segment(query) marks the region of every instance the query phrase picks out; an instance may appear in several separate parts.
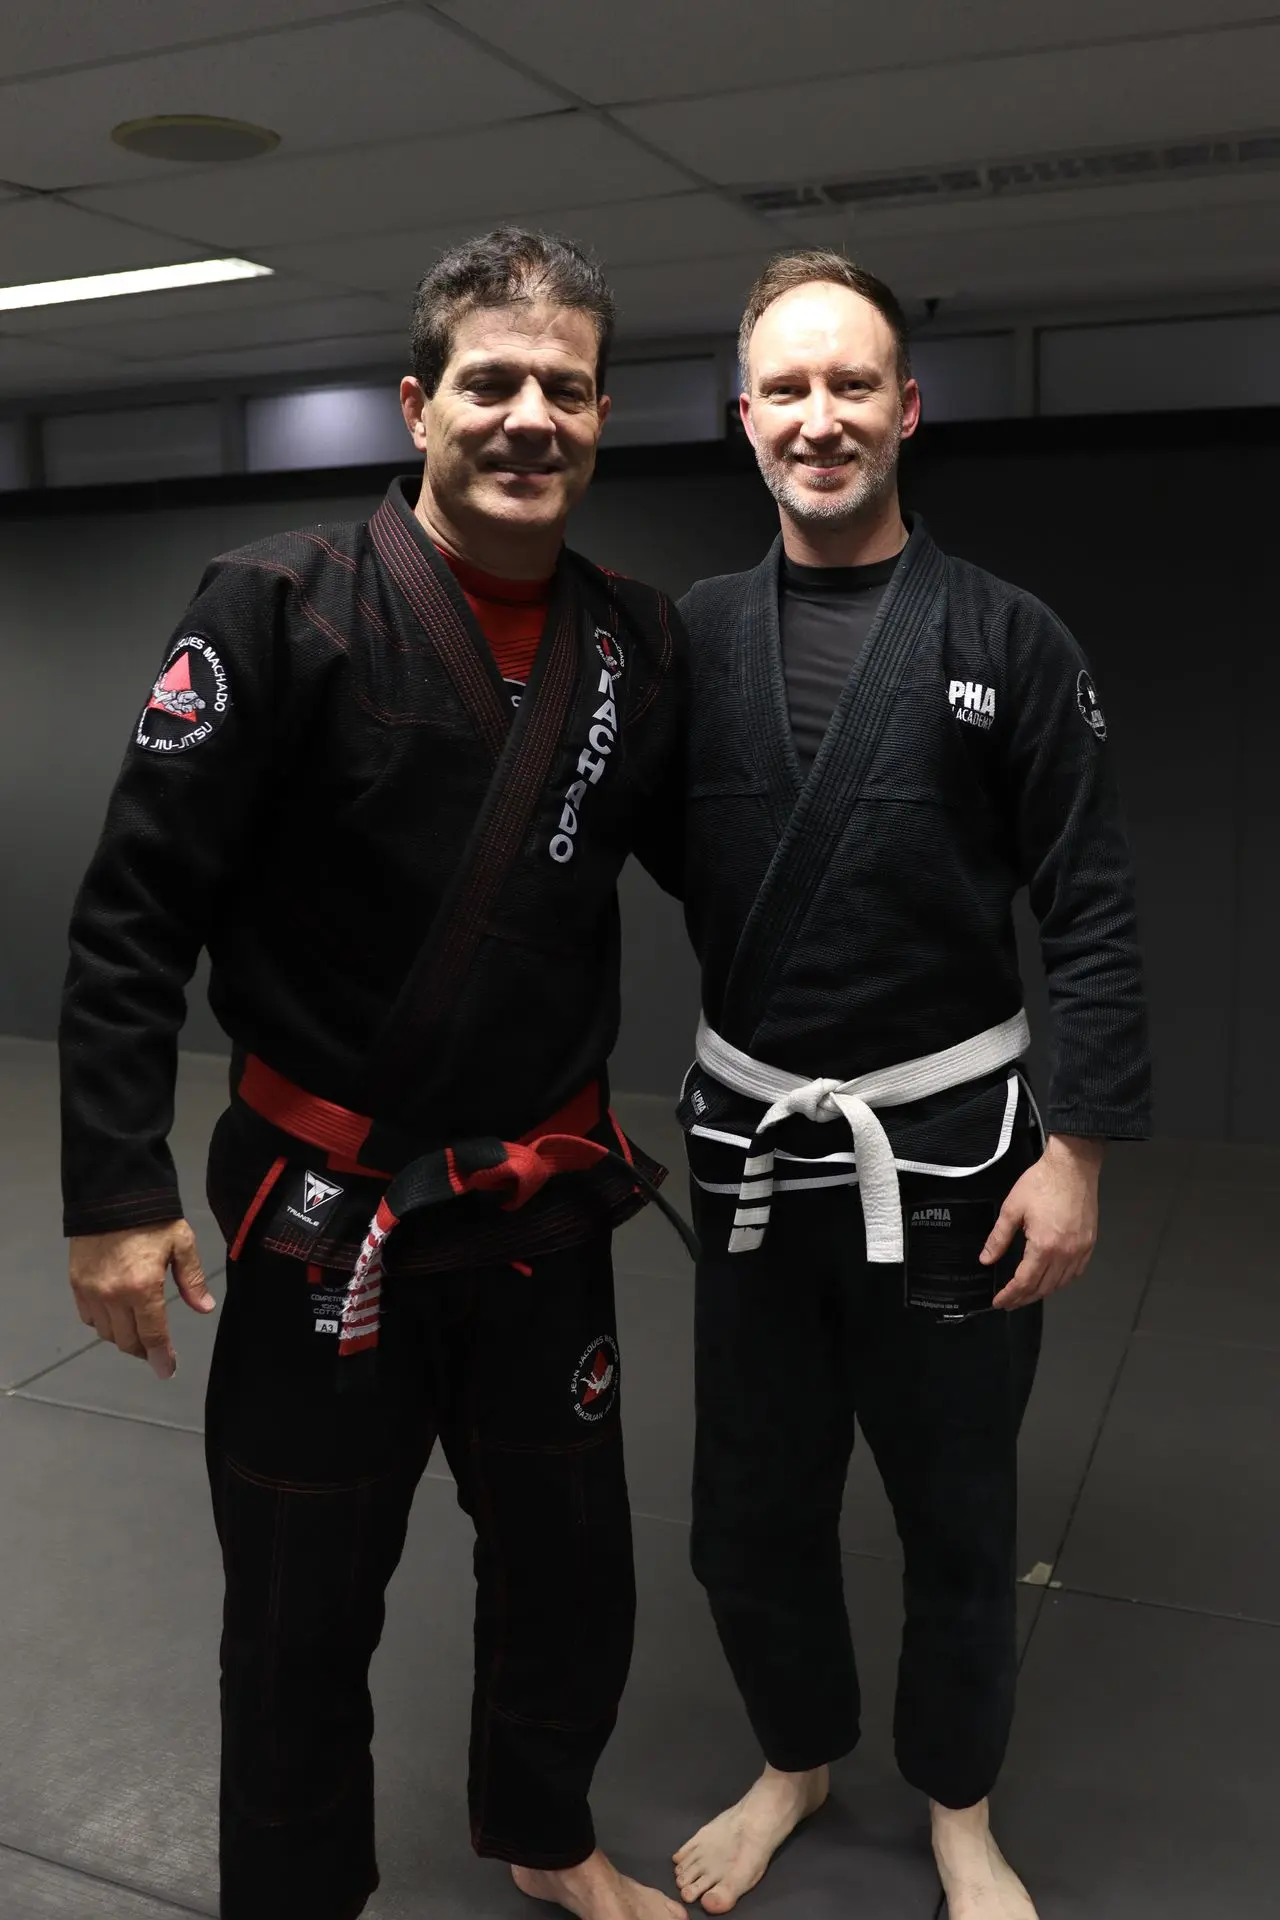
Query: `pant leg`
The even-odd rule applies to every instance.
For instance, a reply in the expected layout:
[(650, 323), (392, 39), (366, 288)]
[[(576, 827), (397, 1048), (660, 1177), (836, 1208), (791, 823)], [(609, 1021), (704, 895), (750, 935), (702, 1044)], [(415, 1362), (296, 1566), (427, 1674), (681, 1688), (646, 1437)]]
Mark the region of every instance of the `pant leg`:
[[(892, 1504), (904, 1554), (905, 1618), (895, 1715), (895, 1744), (900, 1768), (907, 1780), (944, 1806), (965, 1807), (984, 1799), (995, 1783), (1006, 1750), (1013, 1712), (1017, 1669), (1016, 1608), (1017, 1436), (1035, 1371), (1041, 1328), (1041, 1307), (981, 1314), (955, 1325), (903, 1306), (900, 1270), (867, 1268), (859, 1327), (853, 1346), (858, 1414)], [(947, 1182), (948, 1192), (967, 1197), (995, 1175), (995, 1198), (1002, 1199), (1029, 1157), (1019, 1154), (977, 1181)], [(928, 1180), (923, 1176), (903, 1176), (904, 1200)]]
[(756, 1252), (731, 1255), (726, 1251), (734, 1203), (695, 1188), (694, 1211), (703, 1251), (697, 1274), (695, 1329), (697, 1423), (691, 1552), (694, 1573), (707, 1592), (719, 1636), (765, 1758), (782, 1770), (805, 1770), (830, 1761), (852, 1749), (859, 1733), (859, 1691), (844, 1593), (839, 1520), (854, 1432), (852, 1394), (844, 1364), (846, 1267), (866, 1243), (850, 1190), (776, 1198), (766, 1243)]
[(229, 1271), (208, 1392), (205, 1448), (226, 1577), (222, 1648), (221, 1913), (225, 1920), (353, 1920), (378, 1882), (374, 1843), (369, 1664), (383, 1628), (385, 1587), (400, 1557), (413, 1492), (434, 1441), (433, 1413), (412, 1325), (397, 1324), (394, 1289), (388, 1287), (378, 1393), (349, 1395), (336, 1392), (337, 1336), (316, 1331), (313, 1294), (303, 1265), (251, 1249)]
[(469, 1279), (469, 1310), (451, 1361), (456, 1389), (442, 1405), (441, 1432), (463, 1505), (476, 1527), (475, 1680), (469, 1782), (473, 1843), (479, 1853), (532, 1867), (566, 1868), (587, 1859), (596, 1845), (588, 1795), (596, 1765), (614, 1727), (632, 1653), (635, 1597), (631, 1526), (623, 1453), (619, 1388), (620, 1368), (609, 1235), (581, 1247), (536, 1259), (530, 1277), (509, 1266), (479, 1271)]

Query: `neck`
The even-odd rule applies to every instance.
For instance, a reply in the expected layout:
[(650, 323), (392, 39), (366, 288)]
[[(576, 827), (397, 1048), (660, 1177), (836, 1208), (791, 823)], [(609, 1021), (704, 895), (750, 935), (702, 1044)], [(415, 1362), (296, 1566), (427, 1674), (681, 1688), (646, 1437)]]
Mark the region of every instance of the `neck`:
[(867, 565), (895, 557), (906, 543), (908, 536), (896, 488), (883, 500), (875, 503), (850, 520), (827, 523), (816, 521), (797, 522), (784, 508), (780, 510), (783, 545), (787, 557), (798, 564), (817, 567), (841, 567)]
[(494, 577), (515, 581), (542, 581), (554, 573), (564, 537), (565, 523), (560, 520), (548, 526), (524, 527), (481, 517), (451, 514), (434, 496), (425, 475), (414, 514), (435, 545), (447, 555)]

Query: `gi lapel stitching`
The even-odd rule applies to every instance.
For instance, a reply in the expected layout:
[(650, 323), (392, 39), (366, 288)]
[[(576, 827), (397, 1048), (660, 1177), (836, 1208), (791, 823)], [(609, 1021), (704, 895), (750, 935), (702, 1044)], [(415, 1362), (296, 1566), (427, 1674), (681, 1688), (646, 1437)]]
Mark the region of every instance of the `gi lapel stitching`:
[(743, 615), (744, 635), (738, 677), (748, 740), (761, 757), (774, 829), (781, 836), (786, 830), (804, 783), (792, 736), (783, 664), (778, 600), (782, 545), (780, 534), (762, 563), (748, 578)]
[(393, 500), (386, 499), (369, 521), (371, 540), (382, 561), (448, 671), (474, 725), (494, 760), (500, 757), (511, 726), (511, 714), (471, 632), (468, 620), (454, 603), (427, 556), (409, 530), (402, 525)]
[(395, 1113), (398, 1091), (420, 1077), (433, 1037), (449, 1018), (497, 899), (523, 846), (544, 793), (574, 702), (584, 644), (581, 633), (584, 614), (575, 579), (562, 561), (558, 571), (544, 640), (513, 727), (509, 729), (472, 833), (458, 869), (372, 1052), (368, 1075), (369, 1111), (387, 1116)]
[[(845, 832), (876, 754), (894, 697), (945, 583), (944, 557), (918, 520), (891, 581), (860, 656), (844, 688), (811, 772), (790, 814), (740, 938), (726, 987), (720, 1025), (725, 1036), (748, 1052), (754, 1051), (757, 1030), (838, 842)], [(751, 673), (744, 667), (744, 692), (772, 704), (775, 689), (763, 680), (759, 646), (751, 648)]]

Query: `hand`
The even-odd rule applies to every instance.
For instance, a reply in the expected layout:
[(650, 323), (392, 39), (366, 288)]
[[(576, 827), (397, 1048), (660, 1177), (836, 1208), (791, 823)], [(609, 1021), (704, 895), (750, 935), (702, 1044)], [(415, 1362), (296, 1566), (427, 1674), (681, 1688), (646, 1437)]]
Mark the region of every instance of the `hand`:
[(1027, 1239), (1024, 1254), (1010, 1282), (994, 1297), (993, 1306), (1010, 1311), (1046, 1297), (1080, 1275), (1088, 1265), (1096, 1242), (1098, 1222), (1098, 1185), (1104, 1142), (1075, 1136), (1052, 1135), (1041, 1158), (1019, 1180), (1009, 1194), (980, 1258), (983, 1265), (991, 1265), (1007, 1252), (1020, 1228)]
[(169, 1334), (164, 1297), (166, 1276), (170, 1266), (182, 1297), (193, 1310), (208, 1314), (216, 1305), (206, 1283), (193, 1231), (184, 1219), (150, 1226), (70, 1239), (70, 1279), (81, 1321), (128, 1355), (146, 1359), (160, 1379), (172, 1378), (178, 1362)]

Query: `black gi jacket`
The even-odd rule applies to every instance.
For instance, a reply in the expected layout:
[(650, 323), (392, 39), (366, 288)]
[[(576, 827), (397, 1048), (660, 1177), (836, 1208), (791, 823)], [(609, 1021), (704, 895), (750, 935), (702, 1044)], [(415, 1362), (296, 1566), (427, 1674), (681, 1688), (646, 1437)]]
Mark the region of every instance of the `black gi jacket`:
[[(110, 801), (105, 827), (75, 906), (62, 1023), (65, 1230), (76, 1235), (169, 1220), (183, 1211), (167, 1138), (185, 990), (202, 946), (211, 954), (210, 1004), (234, 1044), (315, 1095), (388, 1123), (422, 1152), (477, 1133), (517, 1140), (603, 1072), (620, 1022), (617, 873), (631, 850), (669, 887), (678, 876), (686, 665), (683, 632), (660, 593), (562, 553), (544, 637), (524, 700), (514, 715), (490, 650), (452, 576), (413, 515), (417, 480), (397, 481), (371, 521), (288, 532), (214, 560), (178, 628)], [(243, 1110), (214, 1139), (209, 1198), (229, 1234), (280, 1138)], [(370, 1210), (362, 1194), (334, 1252), (338, 1265), (359, 1241)], [(567, 1177), (588, 1190), (595, 1173)]]
[[(951, 1047), (1015, 1015), (1022, 1003), (1011, 904), (1024, 884), (1039, 922), (1051, 1004), (1051, 1079), (1042, 1117), (1049, 1132), (1140, 1138), (1149, 1132), (1149, 1060), (1131, 868), (1103, 717), (1084, 655), (1057, 619), (1031, 595), (939, 550), (918, 519), (807, 781), (802, 780), (790, 733), (778, 627), (780, 539), (755, 571), (699, 581), (681, 603), (694, 663), (685, 915), (701, 962), (704, 1011), (712, 1028), (745, 1053), (795, 1073), (844, 1079)], [(983, 1151), (1004, 1112), (1007, 1075), (882, 1115), (896, 1151), (940, 1159)], [(695, 1072), (681, 1117), (750, 1130), (761, 1110)], [(838, 1145), (831, 1127), (793, 1119), (778, 1130), (778, 1144), (818, 1156)]]

